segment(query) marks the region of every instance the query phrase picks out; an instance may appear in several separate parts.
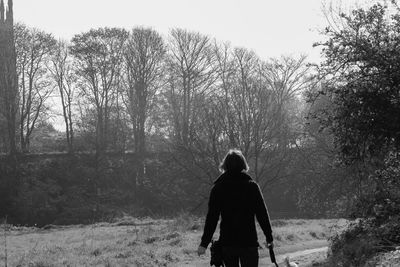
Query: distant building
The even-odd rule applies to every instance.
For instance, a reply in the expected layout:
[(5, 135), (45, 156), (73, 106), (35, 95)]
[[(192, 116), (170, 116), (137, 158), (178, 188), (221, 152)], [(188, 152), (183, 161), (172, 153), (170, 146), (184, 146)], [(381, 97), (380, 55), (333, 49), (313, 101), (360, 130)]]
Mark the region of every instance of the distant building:
[(0, 149), (5, 150), (8, 152), (14, 153), (16, 149), (16, 117), (18, 110), (17, 106), (18, 92), (18, 82), (16, 68), (16, 55), (14, 37), (13, 6), (13, 0), (8, 0), (7, 9), (5, 6), (4, 0), (1, 0), (0, 5), (0, 130)]

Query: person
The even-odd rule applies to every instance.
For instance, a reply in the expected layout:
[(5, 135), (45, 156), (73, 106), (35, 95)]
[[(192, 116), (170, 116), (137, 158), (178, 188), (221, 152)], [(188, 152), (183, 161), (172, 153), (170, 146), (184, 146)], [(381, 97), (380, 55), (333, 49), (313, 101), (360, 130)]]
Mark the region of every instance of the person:
[(266, 238), (267, 246), (273, 247), (273, 239), (271, 226), (268, 212), (259, 186), (247, 173), (249, 168), (245, 158), (240, 150), (230, 150), (225, 157), (220, 166), (222, 173), (217, 179), (212, 187), (209, 199), (208, 208), (204, 229), (200, 244), (197, 251), (199, 256), (203, 255), (211, 241), (220, 217), (221, 217), (219, 241), (222, 247), (222, 258), (226, 267), (238, 267), (239, 265), (247, 267), (254, 267), (258, 266), (259, 257), (258, 252), (259, 243), (256, 230), (255, 219), (256, 218)]

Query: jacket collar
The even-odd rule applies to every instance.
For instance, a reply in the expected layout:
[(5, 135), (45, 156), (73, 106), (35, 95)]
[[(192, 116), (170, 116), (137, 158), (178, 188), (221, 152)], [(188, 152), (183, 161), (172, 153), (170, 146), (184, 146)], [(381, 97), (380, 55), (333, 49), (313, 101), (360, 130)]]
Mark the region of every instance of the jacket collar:
[(247, 173), (243, 172), (224, 172), (214, 181), (214, 185), (215, 184), (225, 181), (251, 181), (252, 179)]

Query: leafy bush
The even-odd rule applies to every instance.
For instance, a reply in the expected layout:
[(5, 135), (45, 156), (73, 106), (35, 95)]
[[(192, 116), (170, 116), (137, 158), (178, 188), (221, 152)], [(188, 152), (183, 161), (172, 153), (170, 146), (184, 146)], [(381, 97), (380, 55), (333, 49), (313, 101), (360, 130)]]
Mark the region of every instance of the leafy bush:
[(384, 168), (378, 171), (370, 177), (371, 182), (370, 187), (370, 191), (358, 202), (360, 203), (356, 206), (358, 211), (352, 216), (361, 216), (363, 218), (354, 223), (345, 231), (332, 239), (331, 254), (330, 260), (334, 266), (360, 266), (373, 256), (379, 252), (392, 250), (400, 244), (400, 178), (400, 153), (390, 153), (386, 160)]
[(200, 195), (208, 189), (205, 185), (201, 186), (186, 179), (187, 175), (169, 158), (160, 156), (152, 158), (146, 160), (146, 176), (136, 183), (137, 171), (137, 163), (134, 157), (127, 157), (123, 154), (111, 154), (101, 160), (101, 164), (96, 162), (95, 154), (76, 154), (74, 155), (35, 155), (20, 160), (15, 172), (8, 162), (0, 160), (0, 219), (7, 216), (11, 224), (44, 226), (48, 224), (87, 224), (102, 221), (109, 221), (125, 213), (137, 216), (147, 216), (172, 215), (185, 210), (198, 204), (200, 197), (192, 197)]
[(378, 246), (378, 241), (372, 234), (372, 228), (368, 222), (364, 221), (359, 221), (361, 222), (355, 223), (342, 233), (336, 236), (331, 239), (331, 252), (330, 263), (334, 266), (344, 266), (348, 267), (355, 266), (361, 266), (369, 257), (375, 253)]
[(329, 258), (330, 263), (334, 266), (343, 266), (347, 267), (356, 266), (361, 266), (367, 262), (367, 260), (371, 258), (378, 253), (384, 251), (392, 251), (400, 242), (400, 230), (398, 226), (400, 223), (400, 216), (392, 216), (390, 220), (383, 224), (379, 225), (375, 219), (363, 219), (354, 223), (345, 231), (331, 239), (331, 254)]

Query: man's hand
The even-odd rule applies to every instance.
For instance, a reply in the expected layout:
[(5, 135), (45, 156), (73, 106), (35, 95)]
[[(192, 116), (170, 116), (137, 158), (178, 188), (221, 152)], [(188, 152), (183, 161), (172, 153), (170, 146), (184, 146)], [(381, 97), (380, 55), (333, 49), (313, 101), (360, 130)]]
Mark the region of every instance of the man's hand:
[(204, 255), (206, 251), (206, 248), (205, 248), (201, 246), (199, 246), (197, 251), (198, 255), (199, 256)]

